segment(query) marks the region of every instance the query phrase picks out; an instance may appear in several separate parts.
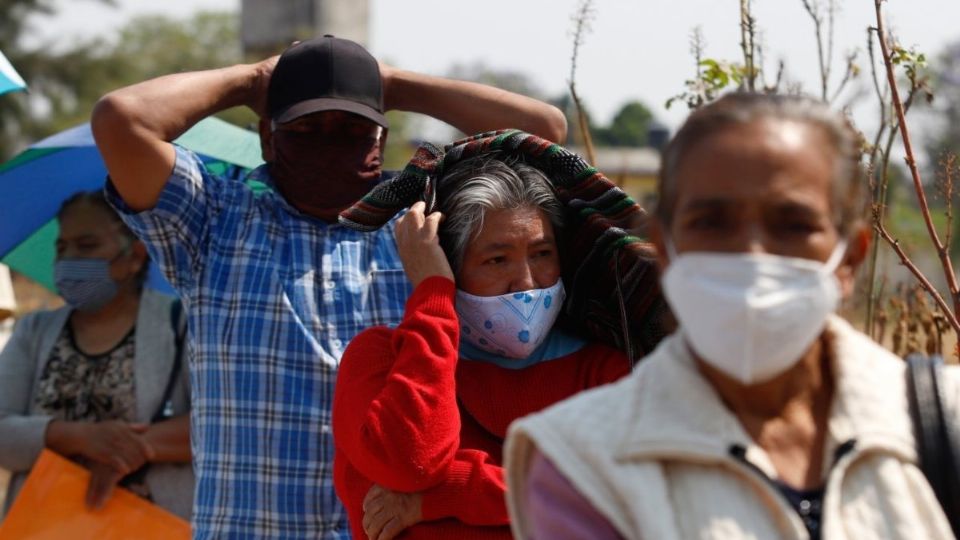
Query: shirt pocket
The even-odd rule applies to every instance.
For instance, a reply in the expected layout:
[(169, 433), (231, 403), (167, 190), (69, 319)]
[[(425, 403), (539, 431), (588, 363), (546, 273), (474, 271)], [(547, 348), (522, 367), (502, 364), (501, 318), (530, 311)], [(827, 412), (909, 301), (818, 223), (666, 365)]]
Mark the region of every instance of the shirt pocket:
[(370, 287), (368, 307), (367, 313), (371, 316), (370, 326), (384, 325), (391, 326), (397, 325), (402, 318), (406, 301), (412, 291), (411, 285), (402, 268), (395, 269), (383, 269), (373, 270), (370, 275)]

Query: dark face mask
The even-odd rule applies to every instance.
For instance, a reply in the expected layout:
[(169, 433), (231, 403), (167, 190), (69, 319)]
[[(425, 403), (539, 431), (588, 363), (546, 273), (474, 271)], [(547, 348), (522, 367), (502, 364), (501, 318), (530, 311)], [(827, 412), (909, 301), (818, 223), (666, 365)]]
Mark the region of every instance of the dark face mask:
[(287, 201), (300, 211), (327, 221), (335, 221), (338, 213), (364, 196), (377, 183), (382, 171), (381, 142), (368, 125), (366, 134), (346, 126), (342, 129), (298, 131), (279, 129), (273, 132), (274, 159), (270, 170), (278, 189)]

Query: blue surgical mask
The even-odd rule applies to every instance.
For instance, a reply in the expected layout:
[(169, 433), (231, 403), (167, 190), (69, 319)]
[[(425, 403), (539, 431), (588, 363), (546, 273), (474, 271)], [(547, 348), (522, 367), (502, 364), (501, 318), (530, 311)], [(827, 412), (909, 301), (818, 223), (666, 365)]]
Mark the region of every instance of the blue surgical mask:
[(95, 258), (76, 258), (56, 260), (54, 271), (55, 283), (60, 294), (69, 305), (80, 311), (96, 311), (104, 307), (117, 295), (119, 287), (110, 275), (110, 268), (111, 260)]

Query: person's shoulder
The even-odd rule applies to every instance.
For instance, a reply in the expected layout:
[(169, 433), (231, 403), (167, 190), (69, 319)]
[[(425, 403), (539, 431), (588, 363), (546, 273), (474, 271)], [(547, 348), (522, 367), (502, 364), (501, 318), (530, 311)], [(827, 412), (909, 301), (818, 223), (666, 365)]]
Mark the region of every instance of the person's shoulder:
[[(175, 158), (174, 167), (170, 177), (173, 185), (181, 184), (198, 186), (197, 189), (216, 191), (220, 197), (228, 196), (229, 193), (235, 193), (234, 200), (241, 196), (252, 201), (257, 198), (254, 189), (248, 184), (247, 180), (256, 180), (268, 176), (265, 165), (246, 174), (232, 175), (219, 174), (209, 169), (200, 156), (193, 151), (175, 144)], [(238, 199), (230, 203), (235, 207), (239, 203)], [(272, 191), (268, 188), (259, 191), (265, 193)], [(261, 182), (269, 185), (269, 181)]]
[(173, 303), (180, 302), (178, 297), (155, 290), (145, 286), (141, 293), (141, 301), (152, 307), (160, 309), (169, 309)]
[(830, 338), (837, 358), (850, 365), (877, 373), (882, 372), (888, 372), (892, 376), (901, 376), (904, 368), (903, 359), (887, 349), (862, 332), (854, 328), (848, 321), (834, 314), (827, 322), (827, 334)]
[[(663, 384), (678, 385), (676, 372), (679, 368), (676, 349), (678, 345), (672, 337), (661, 342), (657, 349), (640, 361), (632, 371), (615, 381), (586, 390), (524, 419), (535, 429), (555, 430), (559, 435), (569, 439), (594, 436), (590, 432), (602, 432), (616, 439), (623, 426), (636, 421), (644, 414), (643, 408), (639, 406), (638, 399), (650, 389), (650, 384)], [(590, 348), (606, 354), (615, 361), (628, 362), (627, 357), (620, 351), (601, 344), (591, 344)]]
[(69, 315), (70, 308), (66, 305), (58, 308), (45, 310), (38, 310), (30, 312), (17, 319), (14, 326), (15, 332), (36, 332), (41, 330), (50, 325), (58, 322), (63, 323)]
[(539, 412), (524, 418), (518, 423), (536, 431), (548, 430), (556, 433), (563, 438), (576, 439), (586, 431), (601, 433), (606, 431), (605, 426), (612, 425), (622, 425), (630, 413), (629, 409), (640, 383), (641, 370), (637, 370), (615, 382), (585, 390), (569, 398), (552, 405)]
[(575, 354), (588, 375), (590, 387), (615, 381), (631, 372), (633, 365), (629, 357), (621, 350), (599, 342), (589, 342)]

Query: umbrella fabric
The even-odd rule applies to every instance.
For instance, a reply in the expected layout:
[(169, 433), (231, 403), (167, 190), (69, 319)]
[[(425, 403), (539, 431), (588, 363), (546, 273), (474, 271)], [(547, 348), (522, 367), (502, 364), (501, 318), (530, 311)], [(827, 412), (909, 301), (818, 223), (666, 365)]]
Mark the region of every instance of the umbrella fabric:
[(1, 51), (0, 54), (0, 94), (26, 89), (27, 85), (23, 79), (14, 68)]
[[(0, 261), (53, 290), (54, 241), (58, 233), (55, 215), (63, 201), (76, 192), (102, 189), (107, 172), (93, 139), (89, 124), (83, 124), (56, 134), (35, 144), (0, 167), (0, 191), (6, 195), (0, 198)], [(215, 118), (207, 118), (198, 123), (174, 142), (197, 153), (212, 172), (232, 178), (242, 178), (247, 171), (263, 163), (257, 134)], [(162, 290), (171, 290), (154, 266), (150, 273), (150, 286)]]

